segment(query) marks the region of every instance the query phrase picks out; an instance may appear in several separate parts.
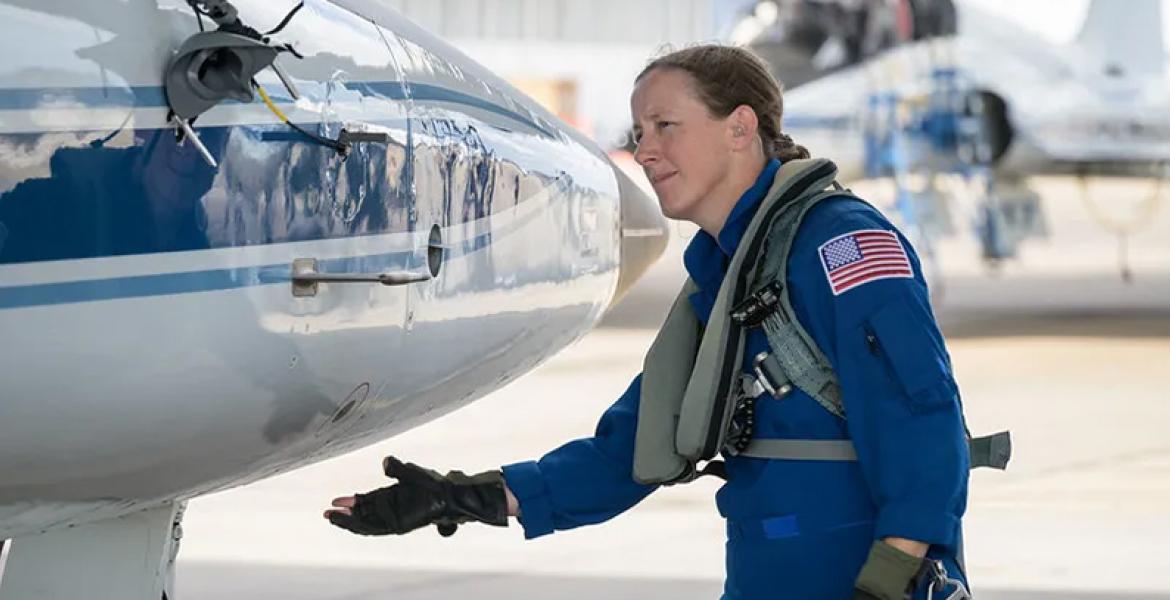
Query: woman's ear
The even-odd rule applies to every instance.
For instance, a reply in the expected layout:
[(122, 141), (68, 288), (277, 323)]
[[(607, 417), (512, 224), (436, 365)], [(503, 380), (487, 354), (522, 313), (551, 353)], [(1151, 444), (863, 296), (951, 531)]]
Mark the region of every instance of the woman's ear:
[(745, 104), (736, 107), (728, 117), (728, 125), (731, 135), (732, 147), (737, 150), (741, 150), (749, 148), (753, 145), (757, 137), (758, 125), (758, 118), (754, 110), (749, 106)]

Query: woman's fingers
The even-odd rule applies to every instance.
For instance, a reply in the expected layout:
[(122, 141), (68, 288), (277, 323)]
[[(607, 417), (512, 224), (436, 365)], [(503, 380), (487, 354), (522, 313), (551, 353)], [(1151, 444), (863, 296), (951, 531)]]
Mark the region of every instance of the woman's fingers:
[(331, 514), (335, 514), (352, 515), (352, 509), (356, 502), (356, 498), (352, 496), (333, 498), (331, 505), (335, 508), (324, 511), (324, 518), (329, 519)]

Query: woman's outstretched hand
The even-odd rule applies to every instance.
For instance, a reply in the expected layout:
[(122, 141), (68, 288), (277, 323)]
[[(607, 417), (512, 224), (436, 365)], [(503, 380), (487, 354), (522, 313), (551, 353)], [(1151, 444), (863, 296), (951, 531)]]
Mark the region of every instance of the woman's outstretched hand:
[(458, 524), (474, 521), (506, 527), (510, 501), (501, 471), (495, 470), (469, 476), (459, 471), (452, 471), (444, 475), (411, 463), (404, 463), (393, 457), (387, 457), (383, 463), (384, 474), (399, 481), (391, 486), (376, 489), (366, 493), (335, 498), (330, 509), (323, 516), (334, 525), (361, 535), (403, 534), (434, 523), (443, 536), (454, 534)]

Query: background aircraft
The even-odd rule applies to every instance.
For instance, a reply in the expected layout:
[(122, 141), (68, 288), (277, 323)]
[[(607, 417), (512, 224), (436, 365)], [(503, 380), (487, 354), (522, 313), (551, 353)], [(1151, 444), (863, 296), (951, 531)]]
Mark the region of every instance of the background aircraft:
[(362, 0), (288, 2), (148, 0), (101, 2), (4, 0), (0, 7), (0, 288), (0, 538), (13, 540), (0, 589), (0, 598), (160, 598), (173, 566), (184, 500), (329, 458), (433, 419), (505, 384), (585, 334), (665, 247), (666, 227), (655, 203), (627, 179), (597, 147), (500, 79), (378, 2)]
[[(1162, 201), (1161, 187), (1170, 159), (1170, 89), (1161, 0), (1091, 0), (1079, 35), (1069, 44), (1050, 43), (1011, 22), (985, 12), (970, 3), (947, 0), (768, 0), (756, 3), (730, 33), (734, 41), (748, 44), (768, 60), (787, 87), (785, 128), (802, 144), (837, 161), (845, 178), (890, 177), (897, 186), (897, 210), (929, 255), (933, 239), (956, 231), (956, 196), (977, 197), (972, 216), (984, 259), (991, 265), (1015, 256), (1021, 240), (1045, 234), (1045, 219), (1039, 196), (1028, 187), (1026, 178), (1033, 175), (1120, 176), (1150, 178), (1150, 191), (1128, 224), (1101, 218), (1102, 225), (1123, 239)], [(1095, 215), (1103, 200), (1081, 190)], [(1129, 277), (1122, 244), (1122, 276)], [(964, 185), (953, 185), (957, 179), (938, 176), (957, 173)]]

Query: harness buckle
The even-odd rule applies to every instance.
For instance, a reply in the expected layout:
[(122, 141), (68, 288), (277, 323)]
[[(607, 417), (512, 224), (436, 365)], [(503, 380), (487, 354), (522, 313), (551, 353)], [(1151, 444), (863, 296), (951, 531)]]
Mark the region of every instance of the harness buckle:
[(949, 589), (953, 591), (945, 598), (949, 600), (971, 600), (972, 596), (961, 580), (951, 577), (940, 560), (930, 559), (925, 559), (919, 576), (928, 580), (926, 598), (933, 598), (936, 591), (945, 592)]
[(767, 394), (778, 400), (782, 399), (792, 391), (793, 387), (789, 382), (777, 387), (765, 362), (771, 356), (766, 352), (761, 352), (753, 359), (753, 368), (754, 374), (742, 373), (739, 378), (739, 385), (733, 390), (731, 399), (733, 408), (727, 426), (727, 431), (722, 451), (728, 456), (735, 456), (745, 451), (753, 440), (755, 433), (755, 407), (760, 398)]
[(741, 379), (741, 390), (740, 394), (744, 397), (754, 399), (759, 397), (766, 393), (772, 393), (772, 387), (768, 381), (760, 377), (757, 371), (757, 376), (754, 377), (745, 373)]
[(767, 352), (760, 352), (753, 358), (753, 371), (755, 375), (756, 384), (777, 400), (782, 399), (792, 391), (792, 386), (789, 382), (778, 386), (773, 381), (773, 377), (770, 373), (768, 360), (771, 355)]
[(762, 324), (765, 319), (776, 311), (779, 306), (783, 287), (779, 281), (773, 281), (750, 295), (744, 300), (732, 308), (730, 315), (732, 320), (741, 327), (756, 327)]

